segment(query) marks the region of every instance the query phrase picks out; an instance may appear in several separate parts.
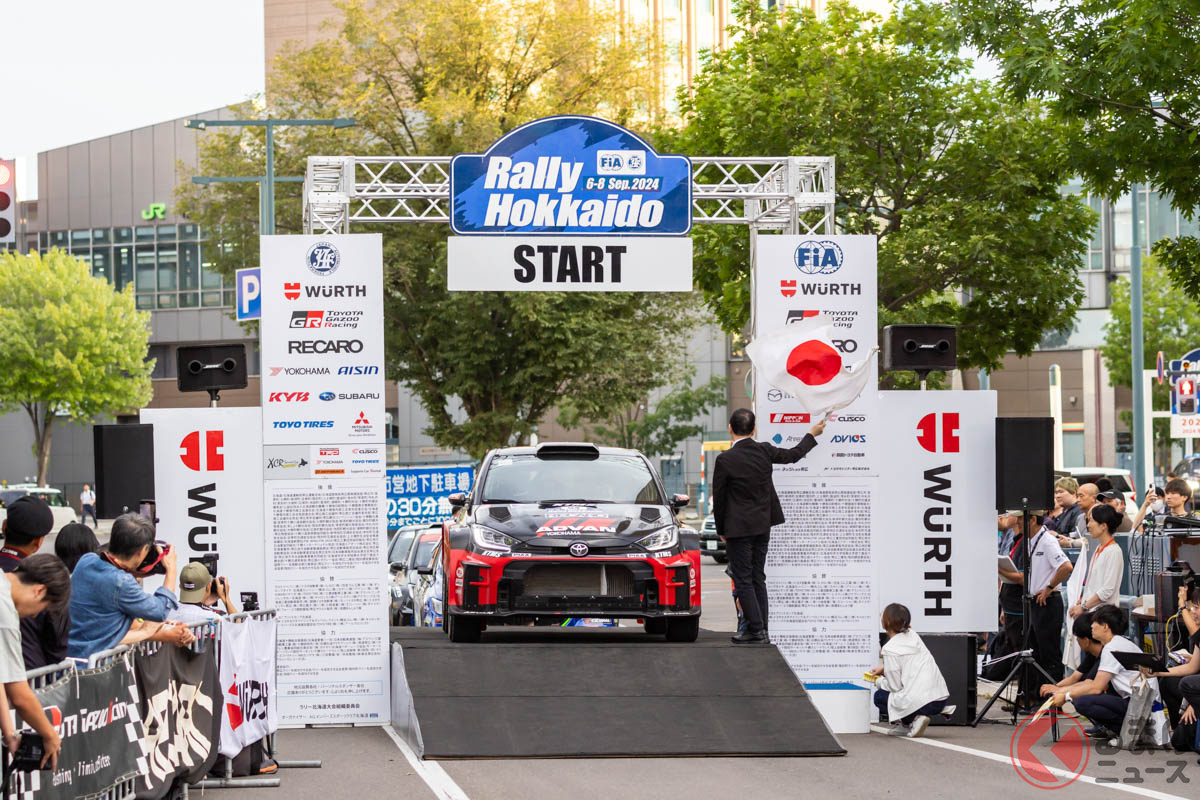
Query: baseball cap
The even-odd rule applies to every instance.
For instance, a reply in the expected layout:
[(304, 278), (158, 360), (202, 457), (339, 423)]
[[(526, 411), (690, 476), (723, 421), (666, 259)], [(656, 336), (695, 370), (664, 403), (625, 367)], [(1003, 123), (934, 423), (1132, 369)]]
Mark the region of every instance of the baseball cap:
[(1123, 503), (1127, 502), (1124, 495), (1120, 490), (1112, 489), (1107, 491), (1099, 493), (1098, 497), (1107, 500), (1119, 500)]
[(206, 567), (202, 562), (191, 562), (184, 566), (180, 573), (180, 587), (179, 598), (180, 602), (194, 603), (204, 601), (213, 578)]
[(23, 495), (7, 506), (7, 521), (5, 527), (5, 538), (11, 544), (24, 545), (48, 534), (53, 526), (53, 513), (45, 501), (33, 495)]

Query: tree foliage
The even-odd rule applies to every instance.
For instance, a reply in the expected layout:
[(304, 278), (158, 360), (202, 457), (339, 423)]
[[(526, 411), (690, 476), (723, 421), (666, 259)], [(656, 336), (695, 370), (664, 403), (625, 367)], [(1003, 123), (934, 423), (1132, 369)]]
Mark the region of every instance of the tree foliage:
[[(739, 13), (734, 46), (711, 56), (690, 94), (679, 94), (686, 126), (662, 134), (665, 143), (689, 154), (742, 156), (829, 155), (836, 157), (837, 219), (842, 233), (878, 235), (880, 324), (930, 322), (958, 324), (959, 365), (995, 368), (1006, 351), (1029, 353), (1045, 332), (1070, 327), (1082, 295), (1076, 271), (1094, 221), (1091, 212), (1059, 191), (1068, 176), (1064, 146), (1069, 126), (1048, 118), (1036, 102), (1010, 102), (988, 83), (971, 78), (971, 63), (958, 56), (954, 24), (942, 7), (914, 4), (885, 21), (845, 4), (830, 3), (823, 18), (808, 11), (766, 11), (748, 2)], [(696, 281), (727, 330), (741, 330), (749, 315), (748, 234), (722, 225), (696, 229)]]
[[(1132, 183), (1146, 183), (1171, 196), (1174, 207), (1191, 218), (1200, 206), (1200, 86), (1200, 5), (1194, 0), (1066, 0), (1036, 4), (1021, 0), (954, 0), (968, 40), (1001, 64), (1003, 83), (1015, 98), (1045, 97), (1048, 109), (1058, 118), (1080, 126), (1068, 146), (1068, 159), (1093, 193), (1113, 198), (1127, 191)], [(1200, 300), (1200, 242), (1189, 236), (1190, 245), (1158, 251), (1162, 263)]]
[[(584, 0), (466, 0), (452, 4), (434, 0), (354, 0), (338, 4), (344, 15), (334, 35), (306, 49), (287, 49), (276, 59), (266, 101), (238, 109), (243, 115), (303, 118), (354, 117), (357, 127), (335, 132), (320, 128), (282, 129), (275, 144), (278, 174), (302, 176), (307, 155), (352, 153), (363, 155), (420, 156), (480, 152), (506, 131), (547, 114), (595, 114), (632, 127), (653, 123), (660, 89), (653, 66), (661, 55), (648, 31), (618, 23), (615, 14)], [(691, 295), (604, 293), (452, 293), (446, 290), (445, 225), (405, 224), (354, 229), (384, 233), (386, 335), (388, 374), (414, 390), (431, 418), (430, 432), (439, 444), (481, 456), (485, 450), (525, 438), (549, 408), (568, 399), (590, 418), (603, 418), (646, 397), (645, 388), (635, 377), (652, 373), (661, 386), (673, 377), (686, 335), (698, 319)], [(252, 187), (225, 184), (208, 187), (183, 186), (181, 204), (186, 214), (214, 232), (220, 244), (213, 263), (225, 275), (257, 258), (256, 195)], [(205, 136), (200, 145), (200, 174), (261, 175), (264, 161), (262, 132), (251, 130)], [(287, 184), (278, 192), (276, 232), (301, 232), (299, 185)]]
[(44, 484), (48, 469), (54, 422), (59, 416), (84, 423), (98, 416), (133, 412), (148, 402), (152, 394), (150, 376), (155, 362), (146, 360), (149, 337), (149, 313), (136, 311), (132, 288), (117, 293), (105, 279), (92, 277), (86, 264), (56, 248), (43, 255), (0, 254), (0, 337), (5, 349), (4, 369), (0, 369), (0, 410), (24, 409), (33, 424), (38, 485)]

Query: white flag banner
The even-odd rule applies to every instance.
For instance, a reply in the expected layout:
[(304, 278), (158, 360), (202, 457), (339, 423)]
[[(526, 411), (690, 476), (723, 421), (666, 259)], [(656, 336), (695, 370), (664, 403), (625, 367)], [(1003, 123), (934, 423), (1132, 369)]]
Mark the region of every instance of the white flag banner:
[(761, 376), (772, 385), (791, 393), (799, 406), (816, 417), (847, 406), (860, 396), (874, 373), (869, 367), (878, 349), (873, 347), (864, 359), (854, 364), (846, 363), (834, 342), (835, 334), (832, 318), (822, 313), (758, 337), (746, 347), (746, 351)]
[(278, 726), (275, 692), (275, 653), (277, 621), (271, 619), (251, 619), (238, 623), (221, 620), (220, 682), (224, 704), (220, 744), (220, 754), (232, 758), (247, 746), (276, 731)]

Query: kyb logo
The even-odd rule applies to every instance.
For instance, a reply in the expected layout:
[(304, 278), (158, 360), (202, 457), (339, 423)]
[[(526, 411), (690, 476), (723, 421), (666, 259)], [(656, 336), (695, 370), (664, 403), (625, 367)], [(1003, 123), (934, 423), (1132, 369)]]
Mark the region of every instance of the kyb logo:
[(836, 273), (842, 266), (844, 258), (841, 246), (829, 240), (817, 241), (808, 240), (801, 243), (796, 249), (793, 256), (794, 263), (801, 273), (809, 275), (824, 275)]
[(940, 413), (930, 413), (924, 416), (917, 424), (917, 442), (928, 452), (960, 453), (959, 428), (959, 414), (955, 412)]
[[(180, 443), (181, 452), (180, 457), (183, 464), (192, 471), (223, 471), (224, 466), (223, 451), (223, 431), (203, 431), (194, 431), (186, 435)], [(203, 437), (203, 449), (200, 443)]]
[(307, 402), (309, 399), (309, 392), (271, 392), (268, 397), (268, 401), (273, 403), (278, 402)]
[(307, 265), (310, 271), (319, 276), (327, 276), (333, 274), (337, 269), (340, 263), (340, 254), (337, 248), (329, 242), (318, 242), (308, 250), (306, 258)]
[(633, 151), (599, 150), (597, 154), (597, 173), (601, 175), (645, 175), (646, 156), (645, 151)]
[(288, 354), (299, 354), (360, 353), (363, 349), (362, 340), (288, 340)]
[(769, 418), (771, 423), (776, 424), (785, 424), (810, 423), (810, 414), (806, 413), (776, 413), (772, 412)]

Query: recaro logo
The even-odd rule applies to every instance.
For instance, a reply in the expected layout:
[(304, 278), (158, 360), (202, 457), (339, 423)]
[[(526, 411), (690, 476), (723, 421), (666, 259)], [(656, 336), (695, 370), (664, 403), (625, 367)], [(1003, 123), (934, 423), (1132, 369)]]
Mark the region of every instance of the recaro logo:
[(194, 431), (188, 434), (181, 440), (180, 447), (181, 451), (180, 458), (183, 464), (192, 471), (223, 471), (224, 466), (223, 457), (223, 431), (204, 431), (204, 450), (201, 449), (201, 431)]
[[(935, 452), (956, 453), (960, 452), (960, 443), (958, 433), (960, 415), (956, 412), (946, 412), (941, 414), (931, 413), (924, 416), (917, 424), (917, 441), (927, 452)], [(938, 420), (939, 416), (941, 435), (939, 448), (938, 433)]]

